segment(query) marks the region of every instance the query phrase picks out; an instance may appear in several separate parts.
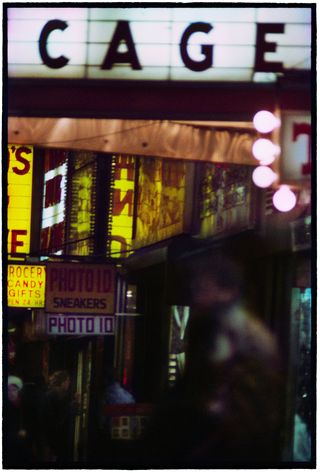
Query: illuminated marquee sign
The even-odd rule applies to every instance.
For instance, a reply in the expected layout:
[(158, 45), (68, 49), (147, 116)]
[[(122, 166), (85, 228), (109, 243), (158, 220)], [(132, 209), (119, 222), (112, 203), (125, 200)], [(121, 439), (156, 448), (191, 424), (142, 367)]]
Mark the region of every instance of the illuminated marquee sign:
[(275, 81), (275, 75), (287, 69), (311, 69), (311, 7), (288, 7), (276, 8), (272, 6), (251, 8), (151, 8), (8, 8), (8, 65), (9, 77), (147, 80), (264, 81)]
[(104, 316), (96, 315), (92, 316), (86, 315), (68, 315), (66, 316), (61, 314), (57, 315), (47, 314), (47, 334), (52, 335), (114, 335), (114, 317), (110, 316)]
[(25, 308), (43, 308), (45, 304), (46, 266), (36, 265), (8, 264), (8, 279), (7, 284), (8, 306), (10, 307)]
[(114, 314), (115, 285), (115, 272), (113, 266), (103, 265), (51, 263), (50, 263), (47, 266), (46, 311), (54, 313), (89, 314)]
[(8, 147), (8, 212), (7, 216), (8, 220), (8, 254), (14, 254), (23, 253), (27, 255), (30, 251), (31, 208), (32, 200), (33, 151), (32, 146), (10, 144)]
[(135, 172), (135, 157), (116, 156), (113, 163), (114, 167), (112, 198), (112, 211), (110, 237), (111, 242), (110, 247), (112, 257), (122, 257), (129, 256), (132, 245), (133, 208), (134, 204)]

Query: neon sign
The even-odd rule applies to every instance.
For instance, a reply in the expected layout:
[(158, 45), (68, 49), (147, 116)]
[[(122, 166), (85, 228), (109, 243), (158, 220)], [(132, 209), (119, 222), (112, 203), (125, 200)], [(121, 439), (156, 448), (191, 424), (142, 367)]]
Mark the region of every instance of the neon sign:
[(9, 144), (8, 149), (8, 244), (8, 255), (21, 253), (28, 254), (30, 250), (31, 211), (32, 195), (33, 156), (33, 146)]
[(47, 150), (45, 158), (44, 190), (42, 216), (41, 243), (41, 249), (54, 253), (61, 253), (64, 241), (65, 221), (65, 207), (66, 191), (67, 169), (67, 162), (68, 152), (59, 150)]
[(117, 156), (114, 160), (114, 179), (113, 194), (112, 198), (113, 202), (112, 208), (111, 229), (110, 234), (111, 240), (110, 249), (112, 257), (120, 257), (129, 256), (132, 245), (133, 208), (134, 204), (135, 170), (135, 157)]

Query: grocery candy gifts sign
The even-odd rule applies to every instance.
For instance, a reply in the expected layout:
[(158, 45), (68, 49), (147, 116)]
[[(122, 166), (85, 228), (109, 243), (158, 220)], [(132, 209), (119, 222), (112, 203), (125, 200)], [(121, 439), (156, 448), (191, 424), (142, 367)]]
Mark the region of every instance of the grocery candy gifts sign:
[(43, 308), (45, 304), (45, 293), (46, 273), (46, 269), (44, 265), (8, 264), (7, 285), (8, 307), (26, 308)]

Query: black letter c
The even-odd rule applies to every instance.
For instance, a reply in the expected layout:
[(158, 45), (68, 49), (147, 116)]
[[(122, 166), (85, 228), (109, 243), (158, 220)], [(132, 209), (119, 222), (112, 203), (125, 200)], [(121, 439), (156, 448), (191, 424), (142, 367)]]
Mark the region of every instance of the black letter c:
[(41, 58), (44, 64), (53, 69), (58, 69), (64, 67), (70, 60), (64, 56), (60, 56), (59, 58), (51, 58), (47, 51), (47, 44), (48, 38), (52, 31), (56, 30), (62, 30), (62, 31), (66, 29), (68, 25), (65, 21), (57, 20), (51, 20), (46, 24), (41, 32), (39, 42), (39, 50)]
[(201, 45), (201, 53), (206, 57), (201, 61), (195, 61), (191, 59), (188, 55), (187, 50), (188, 41), (191, 35), (196, 32), (209, 33), (213, 28), (210, 24), (206, 23), (199, 22), (197, 23), (192, 23), (185, 31), (181, 39), (180, 47), (180, 51), (181, 57), (186, 67), (193, 71), (200, 72), (208, 69), (212, 66), (213, 52), (213, 45)]

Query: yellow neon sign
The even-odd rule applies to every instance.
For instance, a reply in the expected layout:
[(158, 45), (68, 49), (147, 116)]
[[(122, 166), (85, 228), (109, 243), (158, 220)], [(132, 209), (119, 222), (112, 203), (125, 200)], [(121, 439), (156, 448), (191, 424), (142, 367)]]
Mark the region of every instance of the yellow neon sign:
[(32, 197), (33, 154), (33, 146), (19, 145), (10, 144), (8, 147), (8, 212), (7, 216), (8, 230), (8, 254), (24, 253), (28, 254), (30, 250), (31, 207)]
[(43, 308), (45, 305), (45, 294), (46, 272), (45, 266), (37, 265), (8, 264), (8, 271), (7, 287), (8, 305), (10, 307), (17, 307), (22, 308), (26, 307), (35, 308)]
[(129, 256), (132, 245), (133, 208), (134, 204), (135, 169), (135, 157), (127, 157), (119, 156), (116, 158), (114, 179), (113, 204), (111, 226), (111, 257), (122, 257)]

